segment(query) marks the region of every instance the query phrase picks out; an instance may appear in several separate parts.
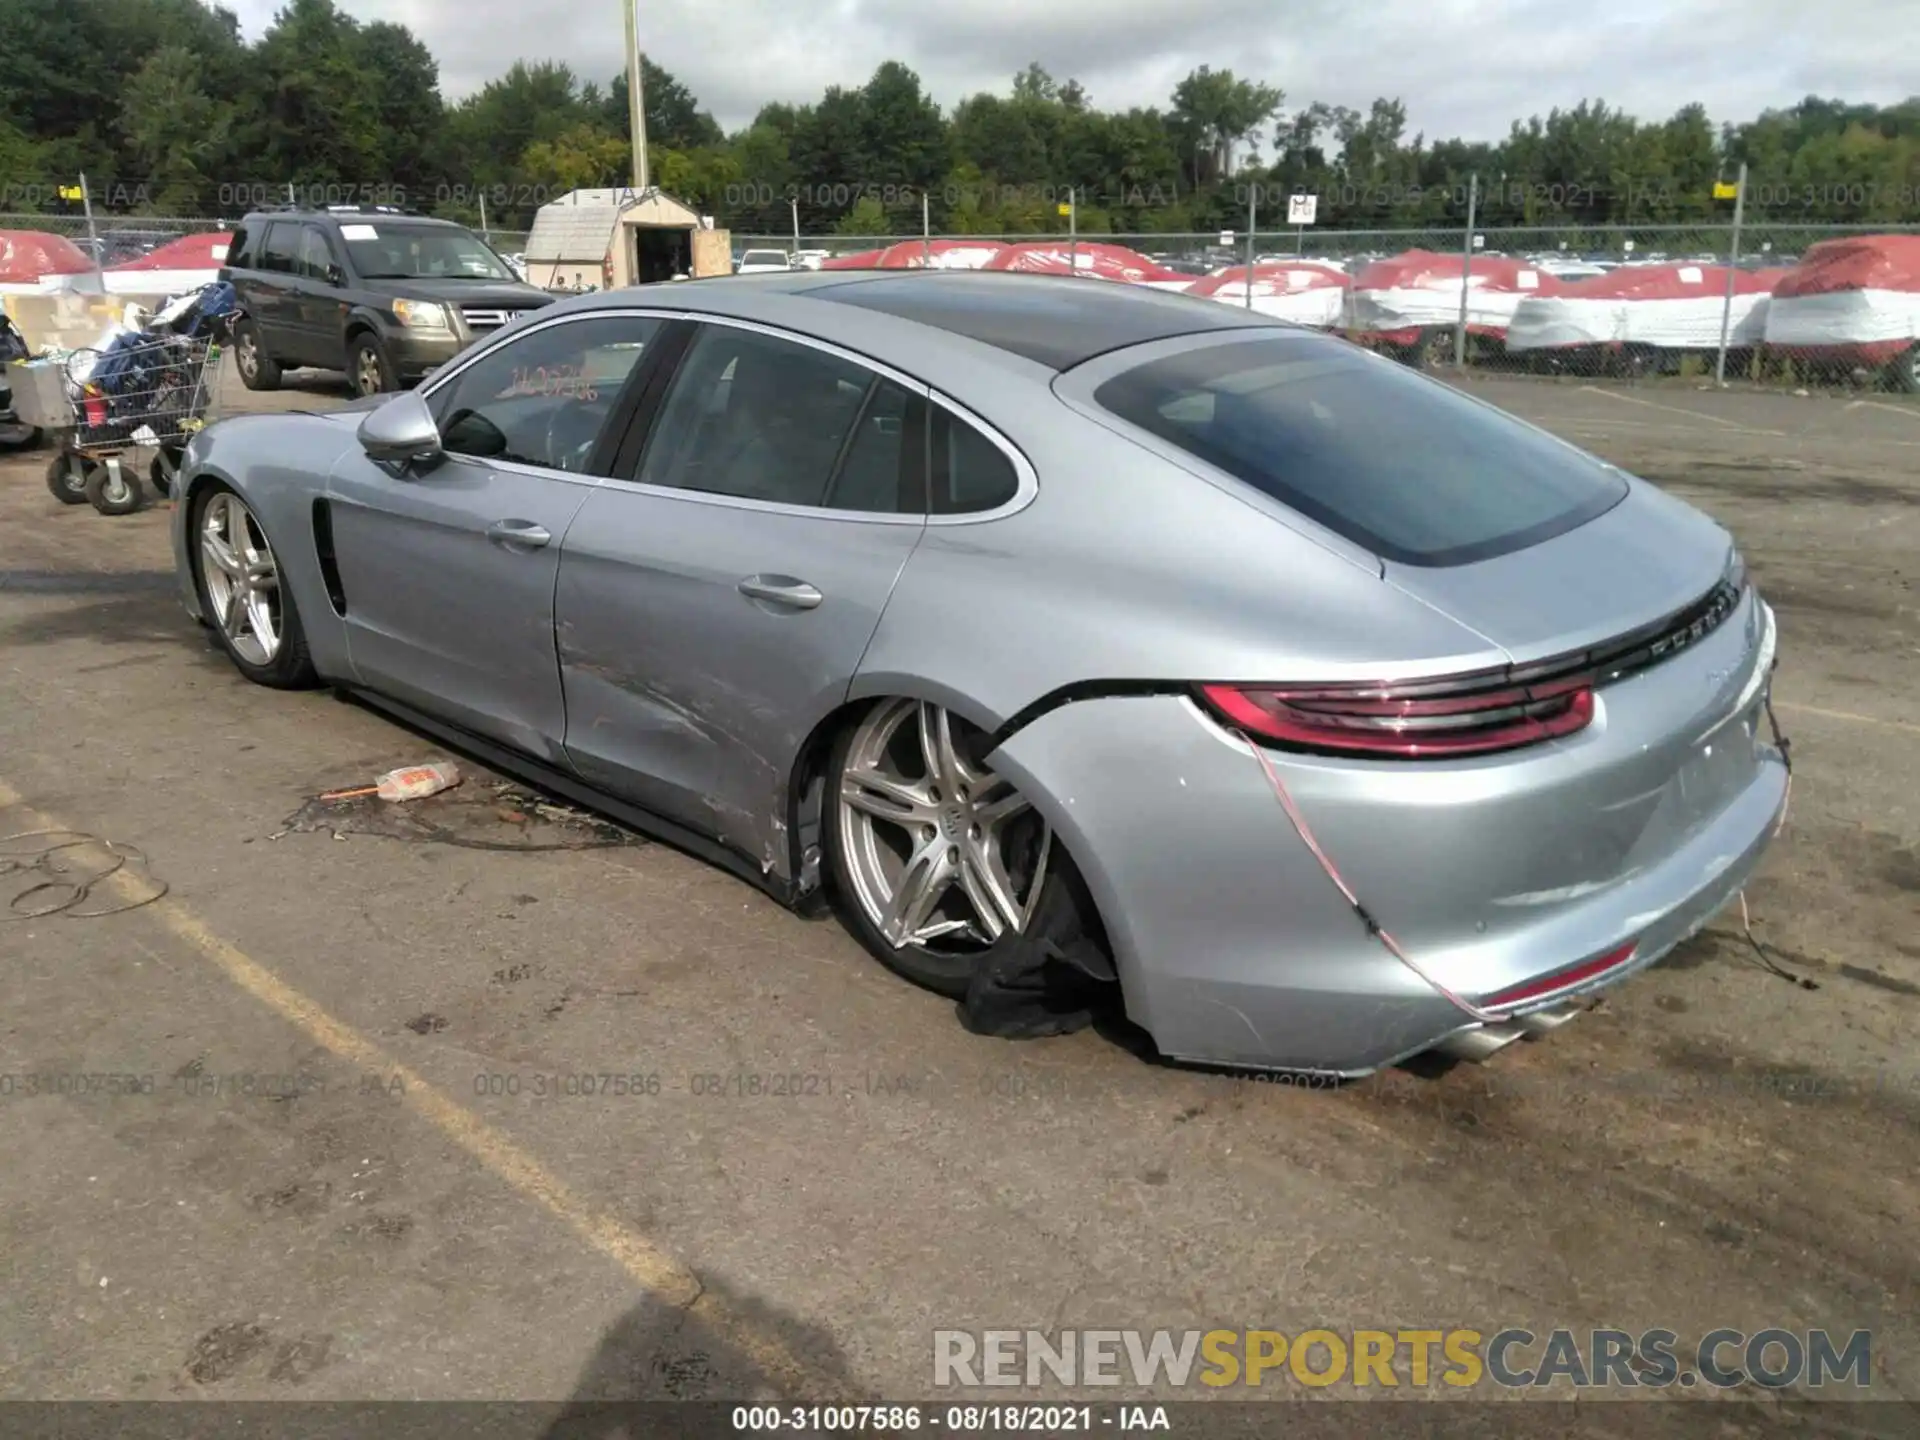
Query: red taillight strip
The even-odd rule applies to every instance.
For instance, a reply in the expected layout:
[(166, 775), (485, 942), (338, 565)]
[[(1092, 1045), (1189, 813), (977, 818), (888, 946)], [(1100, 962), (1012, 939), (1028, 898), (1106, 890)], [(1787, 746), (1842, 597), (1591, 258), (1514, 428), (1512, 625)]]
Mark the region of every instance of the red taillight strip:
[(1524, 1002), (1577, 986), (1629, 962), (1637, 951), (1638, 939), (1559, 971), (1527, 981), (1484, 998), (1481, 1002), (1481, 1009), (1492, 1011), (1506, 1010)]
[(1408, 759), (1479, 755), (1517, 748), (1571, 734), (1591, 723), (1594, 710), (1593, 692), (1583, 689), (1542, 697), (1507, 691), (1443, 701), (1407, 702), (1420, 707), (1410, 712), (1370, 701), (1334, 712), (1329, 701), (1295, 706), (1292, 693), (1283, 687), (1256, 687), (1210, 684), (1199, 687), (1202, 698), (1225, 721), (1267, 741), (1307, 750)]
[(1596, 648), (1524, 665), (1400, 682), (1318, 682), (1272, 685), (1201, 684), (1200, 696), (1221, 720), (1269, 743), (1311, 752), (1400, 759), (1441, 758), (1493, 754), (1573, 734), (1592, 722), (1595, 688), (1621, 680), (1698, 642), (1731, 615), (1745, 592), (1742, 584), (1724, 582), (1681, 613)]

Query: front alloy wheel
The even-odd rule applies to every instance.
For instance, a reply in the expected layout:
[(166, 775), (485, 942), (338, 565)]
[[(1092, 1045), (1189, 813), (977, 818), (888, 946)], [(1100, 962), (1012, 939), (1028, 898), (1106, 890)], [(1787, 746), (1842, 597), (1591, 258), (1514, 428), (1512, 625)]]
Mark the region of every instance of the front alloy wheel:
[(202, 575), (210, 612), (209, 617), (237, 658), (259, 669), (272, 666), (282, 644), (282, 608), (279, 576), (273, 551), (253, 514), (236, 494), (225, 490), (214, 495), (203, 509), (200, 527)]
[(934, 963), (937, 981), (921, 965), (895, 964), (911, 977), (943, 988), (963, 980), (982, 951), (1027, 929), (1046, 879), (1053, 835), (1048, 824), (1017, 790), (982, 761), (986, 735), (937, 704), (897, 698), (880, 704), (859, 724), (845, 745), (833, 798), (842, 882), (861, 922), (904, 962), (913, 951)]

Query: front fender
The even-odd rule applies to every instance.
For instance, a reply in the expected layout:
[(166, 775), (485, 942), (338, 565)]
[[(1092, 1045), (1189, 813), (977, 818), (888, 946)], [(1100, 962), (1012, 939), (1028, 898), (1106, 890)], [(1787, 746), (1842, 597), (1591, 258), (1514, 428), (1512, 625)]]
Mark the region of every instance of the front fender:
[(328, 476), (338, 458), (357, 442), (352, 426), (324, 416), (291, 414), (234, 415), (209, 426), (190, 443), (184, 455), (171, 528), (177, 582), (186, 611), (196, 620), (207, 620), (199, 599), (193, 525), (200, 495), (213, 483), (223, 484), (240, 496), (262, 526), (275, 553), (282, 585), (296, 604), (315, 666), (324, 677), (348, 675), (344, 624), (331, 608), (314, 544), (312, 510), (314, 500), (325, 497)]

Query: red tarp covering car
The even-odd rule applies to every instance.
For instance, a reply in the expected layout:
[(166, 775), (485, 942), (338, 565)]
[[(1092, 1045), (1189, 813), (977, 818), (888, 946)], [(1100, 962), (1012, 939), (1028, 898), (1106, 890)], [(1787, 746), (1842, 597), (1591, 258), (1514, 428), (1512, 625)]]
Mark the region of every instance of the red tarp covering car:
[(1075, 275), (1184, 291), (1192, 284), (1193, 277), (1166, 269), (1148, 257), (1123, 246), (1087, 241), (1072, 243), (1062, 240), (1009, 245), (985, 264), (984, 269), (999, 271), (1017, 271), (1055, 275)]
[(0, 230), (0, 285), (17, 291), (61, 288), (61, 277), (90, 275), (95, 267), (82, 250), (63, 236), (46, 232), (22, 230)]
[(1008, 247), (1004, 242), (985, 240), (937, 240), (903, 241), (879, 251), (874, 264), (880, 268), (913, 268), (980, 269)]
[(834, 256), (823, 261), (819, 267), (823, 270), (864, 269), (878, 268), (880, 257), (886, 252), (880, 248), (846, 255)]
[[(1260, 262), (1252, 268), (1252, 308), (1254, 312), (1294, 323), (1329, 329), (1342, 323), (1348, 293), (1354, 279), (1336, 267), (1308, 260)], [(1248, 306), (1247, 266), (1233, 266), (1195, 281), (1186, 288), (1186, 294), (1235, 305)]]
[(1367, 265), (1355, 276), (1350, 322), (1357, 338), (1406, 347), (1418, 345), (1427, 331), (1458, 326), (1465, 291), (1467, 329), (1472, 334), (1503, 339), (1517, 307), (1526, 296), (1557, 293), (1561, 283), (1537, 266), (1505, 256), (1475, 255), (1468, 270), (1461, 255), (1414, 250)]
[(1783, 268), (1734, 270), (1732, 304), (1728, 304), (1728, 271), (1726, 266), (1667, 263), (1620, 266), (1604, 275), (1563, 283), (1552, 293), (1524, 296), (1511, 319), (1505, 343), (1510, 352), (1594, 346), (1636, 346), (1685, 351), (1717, 350), (1725, 315), (1729, 346), (1753, 346), (1764, 338), (1768, 298), (1786, 272)]
[(224, 231), (187, 236), (165, 243), (136, 259), (111, 267), (103, 274), (108, 292), (128, 294), (179, 294), (213, 282), (225, 262), (232, 236)]
[(1823, 241), (1811, 246), (1775, 288), (1766, 317), (1765, 340), (1770, 348), (1785, 350), (1799, 358), (1875, 366), (1901, 360), (1908, 375), (1920, 382), (1912, 362), (1920, 348), (1920, 235), (1875, 235)]

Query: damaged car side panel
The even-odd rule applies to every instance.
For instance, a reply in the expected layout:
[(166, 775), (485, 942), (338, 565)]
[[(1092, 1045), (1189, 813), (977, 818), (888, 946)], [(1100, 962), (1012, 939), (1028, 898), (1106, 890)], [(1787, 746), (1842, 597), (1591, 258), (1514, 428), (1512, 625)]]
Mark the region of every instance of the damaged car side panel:
[[(896, 522), (720, 503), (697, 495), (613, 481), (592, 495), (570, 534), (560, 568), (555, 614), (568, 718), (566, 748), (571, 765), (588, 783), (709, 834), (785, 879), (793, 868), (785, 833), (787, 784), (808, 734), (846, 700), (851, 680), (924, 523), (918, 516)], [(811, 584), (821, 597), (810, 609), (741, 590), (754, 577)]]
[[(1470, 1028), (1469, 1017), (1381, 944), (1293, 829), (1259, 758), (1189, 698), (1160, 694), (1092, 699), (1059, 706), (1016, 732), (990, 758), (1041, 807), (1077, 857), (1106, 918), (1130, 1014), (1172, 1058), (1260, 1066), (1284, 1055), (1289, 1067), (1361, 1075)], [(1637, 941), (1630, 963), (1552, 997), (1555, 1002), (1615, 982), (1664, 954), (1707, 922), (1749, 879), (1785, 805), (1786, 773), (1761, 732), (1758, 693), (1743, 669), (1722, 697), (1724, 713), (1696, 770), (1671, 772), (1652, 804), (1635, 811), (1640, 845), (1626, 862), (1610, 851), (1574, 851), (1587, 872), (1566, 874), (1567, 854), (1516, 847), (1497, 853), (1467, 843), (1471, 833), (1505, 827), (1536, 836), (1557, 814), (1571, 833), (1591, 822), (1615, 767), (1635, 767), (1657, 722), (1602, 724), (1577, 743), (1546, 747), (1520, 764), (1458, 761), (1414, 773), (1401, 766), (1290, 754), (1266, 757), (1360, 902), (1448, 989), (1468, 997), (1488, 996), (1561, 963)], [(1558, 894), (1540, 890), (1541, 876), (1557, 865), (1563, 880)], [(1620, 694), (1614, 715), (1631, 714), (1636, 696)], [(1744, 623), (1724, 638), (1730, 651), (1747, 638)]]

